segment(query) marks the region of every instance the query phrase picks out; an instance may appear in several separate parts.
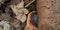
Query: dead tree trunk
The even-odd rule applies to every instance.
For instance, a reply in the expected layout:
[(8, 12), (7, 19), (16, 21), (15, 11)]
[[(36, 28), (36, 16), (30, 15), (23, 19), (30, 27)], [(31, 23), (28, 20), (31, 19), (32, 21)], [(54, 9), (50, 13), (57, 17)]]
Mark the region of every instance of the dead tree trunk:
[(38, 30), (60, 30), (60, 0), (37, 0), (37, 11), (39, 15), (39, 19), (38, 22), (39, 20), (38, 26)]

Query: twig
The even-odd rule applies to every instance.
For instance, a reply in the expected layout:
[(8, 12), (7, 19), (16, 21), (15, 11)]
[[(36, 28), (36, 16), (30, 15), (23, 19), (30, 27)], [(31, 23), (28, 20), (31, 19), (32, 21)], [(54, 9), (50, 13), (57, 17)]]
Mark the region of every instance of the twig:
[(27, 7), (35, 1), (36, 0), (33, 0), (29, 3), (24, 7)]

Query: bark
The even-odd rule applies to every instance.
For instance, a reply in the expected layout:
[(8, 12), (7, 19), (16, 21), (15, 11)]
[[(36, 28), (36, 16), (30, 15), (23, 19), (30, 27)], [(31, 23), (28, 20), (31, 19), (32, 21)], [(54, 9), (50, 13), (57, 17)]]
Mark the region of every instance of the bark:
[(59, 5), (60, 1), (60, 0), (37, 0), (37, 11), (39, 16), (39, 20), (37, 21), (39, 21), (38, 26), (38, 30), (60, 30), (60, 3)]

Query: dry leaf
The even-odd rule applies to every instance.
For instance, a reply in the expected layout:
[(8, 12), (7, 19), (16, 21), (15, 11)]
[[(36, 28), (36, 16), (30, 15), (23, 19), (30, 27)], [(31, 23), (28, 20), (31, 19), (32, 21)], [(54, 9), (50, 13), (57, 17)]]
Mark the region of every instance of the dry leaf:
[(25, 22), (26, 20), (26, 15), (24, 14), (20, 14), (15, 17), (15, 18), (19, 19), (21, 22)]
[(10, 6), (15, 14), (17, 15), (19, 10), (17, 9), (24, 7), (24, 3), (23, 0), (20, 2), (22, 3), (17, 4), (17, 7), (16, 5), (12, 5)]
[(5, 21), (1, 21), (0, 23), (1, 27), (2, 25), (4, 30), (9, 30), (10, 26), (8, 23), (10, 22)]
[(18, 8), (17, 10), (15, 5), (12, 5), (10, 6), (14, 13), (17, 15), (18, 13), (17, 14)]
[(30, 12), (25, 8), (21, 8), (20, 10), (19, 8), (18, 14), (28, 14)]
[(21, 14), (22, 13), (27, 14), (28, 12), (29, 11), (25, 8), (24, 7), (24, 1), (22, 0), (21, 3), (17, 4), (17, 7), (16, 5), (12, 5), (10, 6), (15, 14), (18, 15), (20, 13)]
[(19, 8), (23, 8), (24, 6), (24, 1), (22, 0), (19, 4), (18, 3), (16, 7)]
[(24, 15), (29, 13), (29, 11), (25, 8), (24, 7), (24, 1), (22, 0), (21, 3), (17, 4), (17, 7), (16, 5), (12, 5), (10, 6), (15, 14), (16, 14), (16, 17), (14, 17), (18, 19), (22, 22), (25, 22), (26, 20), (26, 15)]

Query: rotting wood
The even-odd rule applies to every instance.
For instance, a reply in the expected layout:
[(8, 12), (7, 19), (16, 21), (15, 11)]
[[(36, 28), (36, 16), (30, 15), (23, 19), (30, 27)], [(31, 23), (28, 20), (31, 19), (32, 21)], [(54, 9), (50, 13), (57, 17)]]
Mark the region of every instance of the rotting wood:
[(60, 21), (60, 8), (59, 10), (60, 6), (60, 3), (59, 5), (60, 1), (60, 0), (37, 0), (37, 11), (39, 15), (39, 19), (38, 22), (39, 20), (38, 26), (38, 30), (51, 30), (47, 28), (44, 28), (46, 24), (46, 27), (51, 27), (52, 30), (60, 30), (60, 25), (59, 27), (60, 23), (59, 25)]

